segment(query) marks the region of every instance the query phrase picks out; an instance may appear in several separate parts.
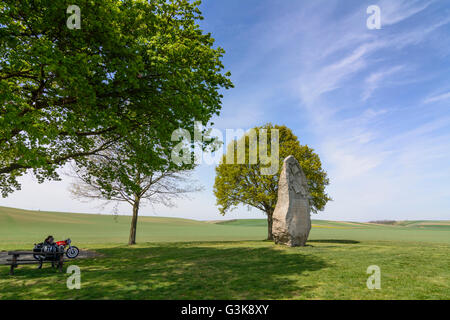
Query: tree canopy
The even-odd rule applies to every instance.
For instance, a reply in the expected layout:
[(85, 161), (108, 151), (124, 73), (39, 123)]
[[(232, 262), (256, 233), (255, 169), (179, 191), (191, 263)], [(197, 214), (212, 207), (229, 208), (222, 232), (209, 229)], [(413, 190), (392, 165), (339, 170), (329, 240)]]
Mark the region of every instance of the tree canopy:
[(16, 179), (31, 168), (40, 183), (47, 179), (58, 179), (57, 169), (72, 159), (81, 165), (88, 164), (90, 155), (95, 155), (116, 143), (132, 144), (134, 152), (126, 159), (131, 163), (138, 163), (144, 171), (152, 172), (166, 166), (169, 158), (172, 132), (181, 127), (194, 133), (194, 119), (206, 125), (213, 115), (218, 115), (221, 108), (221, 89), (231, 88), (230, 73), (223, 73), (223, 48), (214, 48), (214, 40), (209, 33), (203, 33), (197, 22), (202, 18), (198, 1), (176, 0), (100, 0), (96, 1), (80, 0), (75, 2), (80, 9), (81, 29), (69, 29), (66, 24), (70, 15), (65, 11), (74, 1), (34, 0), (5, 0), (0, 3), (0, 190), (4, 197), (21, 186)]
[[(329, 182), (327, 174), (323, 169), (319, 156), (308, 145), (301, 145), (297, 137), (285, 126), (268, 124), (254, 129), (258, 136), (261, 129), (267, 130), (268, 134), (267, 141), (268, 145), (267, 149), (271, 151), (271, 130), (277, 128), (279, 136), (279, 157), (275, 158), (279, 160), (278, 172), (274, 175), (261, 175), (261, 163), (259, 158), (256, 164), (250, 164), (249, 157), (249, 133), (240, 138), (245, 141), (245, 164), (230, 164), (226, 162), (226, 155), (224, 155), (221, 164), (216, 167), (216, 175), (214, 187), (214, 191), (221, 214), (225, 215), (229, 211), (236, 209), (238, 205), (244, 205), (258, 209), (266, 213), (268, 220), (268, 238), (271, 239), (272, 215), (277, 202), (278, 190), (278, 182), (284, 159), (292, 154), (299, 162), (307, 178), (310, 192), (312, 199), (311, 210), (315, 213), (324, 209), (327, 202), (331, 200), (325, 189)], [(233, 142), (226, 148), (237, 148), (238, 143)]]

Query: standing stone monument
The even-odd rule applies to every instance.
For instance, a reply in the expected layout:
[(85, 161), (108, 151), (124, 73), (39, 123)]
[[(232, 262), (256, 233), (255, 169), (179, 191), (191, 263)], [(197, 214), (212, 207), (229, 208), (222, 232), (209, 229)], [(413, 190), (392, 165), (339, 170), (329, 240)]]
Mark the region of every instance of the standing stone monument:
[(297, 246), (304, 246), (308, 237), (311, 228), (310, 209), (310, 196), (306, 177), (299, 163), (294, 156), (290, 155), (284, 161), (279, 180), (278, 191), (278, 200), (273, 215), (273, 221), (272, 230), (275, 243), (284, 244), (292, 247)]

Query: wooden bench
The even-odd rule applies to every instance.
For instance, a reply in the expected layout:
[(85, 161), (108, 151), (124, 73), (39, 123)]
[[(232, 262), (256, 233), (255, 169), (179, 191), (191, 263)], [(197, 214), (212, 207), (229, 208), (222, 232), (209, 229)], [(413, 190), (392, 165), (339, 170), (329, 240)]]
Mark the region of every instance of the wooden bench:
[[(11, 259), (7, 259), (7, 263), (4, 265), (10, 265), (10, 275), (14, 275), (14, 268), (18, 268), (18, 265), (37, 264), (39, 265), (38, 268), (41, 269), (43, 263), (52, 263), (52, 267), (55, 267), (55, 263), (60, 272), (62, 272), (64, 260), (64, 250), (59, 250), (56, 252), (51, 252), (53, 253), (45, 252), (21, 251), (9, 251), (8, 255), (13, 257)], [(22, 255), (38, 255), (43, 258), (39, 260), (33, 259), (18, 259)], [(53, 259), (46, 260), (51, 257)]]

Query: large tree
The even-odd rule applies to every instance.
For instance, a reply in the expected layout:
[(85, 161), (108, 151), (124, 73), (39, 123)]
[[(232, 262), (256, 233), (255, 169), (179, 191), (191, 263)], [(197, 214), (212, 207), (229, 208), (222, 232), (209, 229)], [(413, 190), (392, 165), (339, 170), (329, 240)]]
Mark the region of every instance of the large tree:
[(168, 161), (164, 166), (150, 172), (139, 164), (128, 161), (128, 156), (132, 151), (132, 145), (115, 145), (99, 154), (90, 156), (88, 166), (73, 166), (73, 176), (74, 180), (69, 191), (79, 200), (103, 200), (116, 203), (125, 202), (132, 206), (132, 217), (128, 245), (136, 245), (136, 240), (139, 211), (142, 203), (147, 203), (152, 205), (159, 204), (166, 206), (174, 206), (173, 200), (179, 198), (186, 197), (188, 194), (203, 189), (188, 178), (190, 173), (189, 167), (177, 166)]
[[(301, 145), (297, 137), (285, 126), (268, 124), (253, 129), (257, 136), (261, 137), (260, 132), (265, 129), (268, 134), (267, 143), (267, 151), (270, 156), (271, 145), (272, 141), (271, 134), (271, 129), (277, 129), (279, 136), (279, 156), (274, 158), (279, 160), (278, 172), (272, 175), (265, 175), (261, 173), (261, 168), (265, 167), (265, 163), (261, 163), (259, 156), (256, 163), (250, 165), (249, 156), (250, 136), (248, 132), (240, 140), (245, 143), (245, 164), (237, 164), (237, 149), (240, 142), (232, 142), (227, 147), (228, 153), (233, 147), (235, 159), (234, 163), (228, 163), (224, 154), (222, 161), (216, 168), (216, 175), (214, 187), (214, 191), (221, 214), (225, 215), (229, 211), (236, 209), (238, 205), (244, 205), (258, 209), (267, 214), (268, 226), (268, 239), (272, 241), (272, 217), (277, 200), (278, 190), (278, 182), (284, 159), (292, 154), (299, 162), (307, 178), (312, 199), (311, 210), (315, 213), (324, 209), (327, 202), (331, 200), (325, 189), (329, 182), (327, 175), (323, 168), (319, 157), (314, 150), (306, 145)], [(259, 155), (259, 146), (256, 152)]]
[(31, 169), (40, 182), (50, 179), (58, 179), (57, 168), (74, 159), (79, 165), (87, 165), (89, 157), (105, 150), (115, 143), (130, 141), (136, 146), (134, 154), (129, 154), (128, 162), (140, 163), (148, 171), (164, 167), (171, 144), (171, 133), (181, 127), (194, 133), (194, 119), (206, 125), (213, 115), (218, 115), (221, 108), (221, 89), (232, 87), (228, 73), (223, 73), (222, 57), (223, 49), (213, 47), (214, 39), (200, 29), (197, 21), (202, 18), (198, 1), (178, 0), (97, 0), (77, 0), (76, 4), (80, 9), (81, 29), (67, 28), (67, 9), (74, 1), (34, 0), (3, 0), (0, 5), (0, 191), (4, 197), (20, 187), (17, 178)]

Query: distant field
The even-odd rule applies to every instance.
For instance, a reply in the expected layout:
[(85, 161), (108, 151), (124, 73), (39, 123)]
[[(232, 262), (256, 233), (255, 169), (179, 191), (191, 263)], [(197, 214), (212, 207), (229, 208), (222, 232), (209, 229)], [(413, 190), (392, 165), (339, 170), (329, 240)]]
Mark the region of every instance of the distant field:
[[(78, 265), (82, 272), (82, 290), (68, 290), (66, 284), (67, 274), (60, 274), (48, 267), (38, 271), (35, 266), (20, 266), (14, 276), (8, 276), (8, 266), (0, 266), (0, 300), (5, 299), (450, 299), (450, 223), (446, 221), (412, 221), (398, 222), (392, 225), (314, 220), (311, 234), (306, 247), (292, 248), (276, 245), (269, 241), (263, 241), (267, 232), (266, 220), (236, 220), (217, 222), (203, 222), (185, 219), (140, 217), (137, 246), (127, 247), (130, 217), (27, 211), (0, 207), (0, 250), (19, 249), (31, 249), (34, 242), (42, 241), (46, 235), (52, 234), (59, 240), (70, 236), (80, 248), (98, 251), (103, 256), (91, 259), (77, 259), (68, 263)], [(381, 290), (370, 290), (366, 287), (367, 269), (371, 264), (381, 267)]]
[[(312, 240), (335, 239), (344, 240), (348, 239), (361, 241), (370, 240), (386, 240), (416, 242), (433, 242), (450, 244), (450, 221), (433, 221), (429, 220), (417, 221), (404, 221), (398, 222), (394, 225), (387, 225), (367, 223), (351, 222), (341, 222), (321, 220), (313, 220), (311, 233), (309, 239)], [(216, 223), (220, 225), (246, 228), (259, 228), (265, 232), (267, 228), (266, 220), (241, 219), (243, 220), (233, 220)]]
[[(50, 233), (58, 239), (70, 237), (75, 243), (85, 244), (102, 243), (113, 243), (122, 244), (127, 242), (131, 218), (127, 216), (121, 216), (30, 211), (10, 208), (0, 207), (0, 250), (15, 247), (27, 247), (36, 242), (40, 241)], [(186, 219), (153, 217), (140, 217), (138, 228), (138, 242), (222, 241), (253, 240), (263, 240), (267, 235), (267, 225), (265, 219), (251, 219), (235, 220), (211, 223)], [(450, 243), (450, 221), (411, 221), (401, 222), (395, 225), (381, 225), (366, 223), (323, 221), (314, 219), (310, 240), (324, 240), (328, 239), (349, 240), (386, 240), (420, 242)]]
[[(76, 243), (88, 245), (98, 243), (108, 243), (125, 244), (128, 240), (131, 218), (127, 216), (121, 216), (90, 214), (84, 214), (49, 212), (39, 212), (0, 207), (0, 250), (12, 247), (28, 247), (35, 242), (42, 241), (47, 235), (52, 234), (55, 238), (60, 239), (69, 237)], [(265, 239), (265, 228), (237, 228), (224, 225), (185, 219), (154, 217), (139, 217), (137, 242), (161, 242), (200, 241), (244, 240)]]
[[(50, 233), (58, 239), (70, 237), (75, 242), (83, 244), (102, 243), (127, 243), (131, 217), (121, 216), (34, 211), (0, 207), (0, 250), (15, 247), (27, 247), (36, 242), (40, 241)], [(265, 219), (252, 219), (234, 220), (211, 223), (186, 219), (151, 217), (139, 217), (138, 242), (157, 242), (204, 241), (263, 240), (267, 235), (267, 225)], [(450, 243), (450, 221), (410, 221), (400, 222), (395, 225), (380, 225), (368, 223), (348, 222), (339, 222), (319, 220), (313, 220), (313, 226), (311, 231), (310, 240), (330, 239), (347, 240), (386, 240), (424, 242)]]

